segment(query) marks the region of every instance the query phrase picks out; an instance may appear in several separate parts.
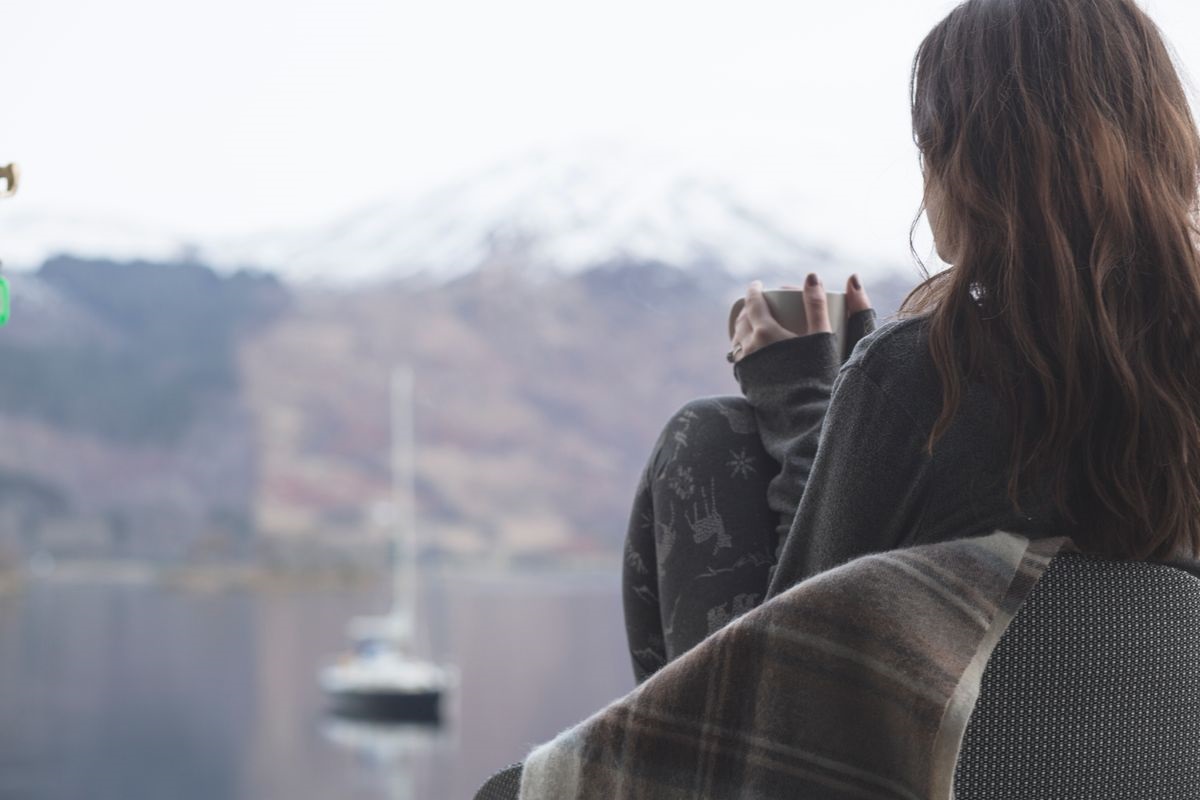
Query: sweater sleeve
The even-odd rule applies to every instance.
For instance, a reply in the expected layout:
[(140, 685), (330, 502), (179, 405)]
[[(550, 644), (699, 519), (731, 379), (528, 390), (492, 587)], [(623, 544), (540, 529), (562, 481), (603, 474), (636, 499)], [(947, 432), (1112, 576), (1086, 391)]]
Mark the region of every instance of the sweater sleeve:
[(773, 344), (741, 360), (745, 362), (761, 353), (764, 357), (735, 372), (748, 400), (754, 407), (765, 449), (781, 464), (781, 471), (768, 485), (768, 505), (780, 515), (776, 556), (765, 601), (808, 577), (867, 553), (891, 550), (910, 538), (918, 525), (932, 473), (931, 459), (924, 451), (926, 435), (907, 412), (856, 362), (838, 369), (832, 334), (814, 334)]
[(765, 450), (781, 467), (780, 472), (768, 482), (766, 503), (778, 517), (775, 539), (778, 553), (791, 527), (803, 489), (808, 480), (838, 368), (835, 340), (833, 333), (816, 333), (775, 342), (742, 358), (734, 366), (734, 374), (744, 395), (754, 410), (759, 434)]

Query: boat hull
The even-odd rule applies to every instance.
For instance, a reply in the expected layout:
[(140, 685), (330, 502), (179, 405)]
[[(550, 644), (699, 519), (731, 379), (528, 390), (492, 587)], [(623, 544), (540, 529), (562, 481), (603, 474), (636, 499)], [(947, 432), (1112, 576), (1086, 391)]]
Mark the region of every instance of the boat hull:
[(437, 722), (441, 717), (441, 691), (400, 692), (381, 690), (360, 691), (327, 691), (333, 712), (343, 716), (367, 719), (406, 721)]

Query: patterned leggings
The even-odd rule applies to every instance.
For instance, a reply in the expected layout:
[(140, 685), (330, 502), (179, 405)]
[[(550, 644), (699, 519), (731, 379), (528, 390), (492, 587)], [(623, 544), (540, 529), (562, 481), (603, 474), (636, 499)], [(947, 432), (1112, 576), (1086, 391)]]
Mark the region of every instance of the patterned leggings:
[(636, 490), (626, 538), (622, 577), (624, 615), (635, 680), (639, 683), (731, 620), (759, 605), (766, 592), (769, 566), (775, 561), (777, 516), (766, 504), (767, 485), (781, 468), (762, 446), (752, 407), (743, 396), (711, 396), (689, 401), (669, 420), (655, 444)]

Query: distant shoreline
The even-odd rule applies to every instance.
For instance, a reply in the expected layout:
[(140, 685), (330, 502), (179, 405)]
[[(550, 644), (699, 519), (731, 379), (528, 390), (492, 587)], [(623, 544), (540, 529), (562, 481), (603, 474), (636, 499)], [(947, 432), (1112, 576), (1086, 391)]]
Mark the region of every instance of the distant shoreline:
[[(31, 585), (104, 585), (149, 586), (196, 591), (215, 591), (230, 588), (270, 589), (323, 588), (365, 588), (384, 585), (392, 579), (388, 570), (341, 566), (299, 568), (242, 564), (183, 565), (97, 559), (93, 560), (71, 560), (20, 568), (0, 569), (0, 594), (22, 590)], [(576, 559), (531, 563), (494, 561), (433, 563), (420, 566), (422, 578), (449, 577), (477, 580), (570, 576), (619, 579), (621, 565), (618, 557), (610, 559)]]

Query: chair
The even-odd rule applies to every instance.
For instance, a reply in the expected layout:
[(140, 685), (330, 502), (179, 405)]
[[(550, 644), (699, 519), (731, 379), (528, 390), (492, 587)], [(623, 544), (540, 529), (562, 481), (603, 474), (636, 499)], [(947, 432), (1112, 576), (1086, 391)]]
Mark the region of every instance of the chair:
[(518, 762), (491, 776), (475, 796), (473, 800), (517, 800), (519, 791), (522, 763)]
[[(954, 777), (954, 800), (1169, 800), (1200, 797), (1200, 577), (1164, 564), (1115, 560), (1074, 552), (1058, 553), (996, 645), (983, 673), (979, 697), (963, 737)], [(517, 800), (521, 766), (519, 762), (492, 776), (474, 800)]]
[(955, 800), (1030, 800), (1034, 798), (1077, 800), (1200, 798), (1200, 577), (1164, 564), (1112, 560), (1068, 551), (1056, 557), (999, 640), (982, 676), (979, 697), (965, 732), (954, 776)]

